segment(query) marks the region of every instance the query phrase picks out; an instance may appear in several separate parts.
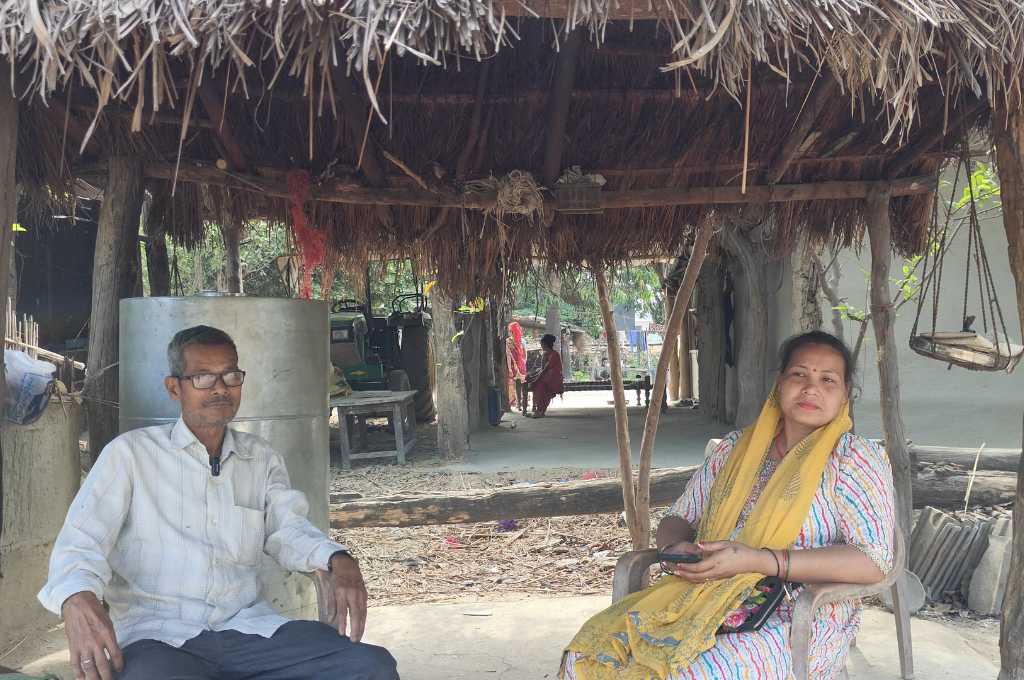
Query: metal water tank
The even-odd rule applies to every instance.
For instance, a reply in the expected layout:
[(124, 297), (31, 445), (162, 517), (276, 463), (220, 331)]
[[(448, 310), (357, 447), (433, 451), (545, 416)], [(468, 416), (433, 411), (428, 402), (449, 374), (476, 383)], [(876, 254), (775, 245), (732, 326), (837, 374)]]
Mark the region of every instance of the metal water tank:
[[(239, 412), (231, 426), (266, 438), (284, 458), (293, 487), (305, 493), (310, 503), (310, 521), (324, 531), (328, 526), (329, 435), (328, 424), (329, 311), (328, 302), (206, 293), (190, 297), (157, 297), (124, 299), (120, 303), (120, 362), (119, 371), (120, 431), (176, 421), (180, 411), (177, 403), (168, 396), (162, 381), (168, 373), (166, 347), (176, 332), (202, 323), (228, 332), (238, 346), (239, 366), (247, 372)], [(268, 557), (261, 568), (265, 597), (281, 611), (292, 617), (315, 617), (315, 596), (310, 580), (299, 574), (286, 574)]]

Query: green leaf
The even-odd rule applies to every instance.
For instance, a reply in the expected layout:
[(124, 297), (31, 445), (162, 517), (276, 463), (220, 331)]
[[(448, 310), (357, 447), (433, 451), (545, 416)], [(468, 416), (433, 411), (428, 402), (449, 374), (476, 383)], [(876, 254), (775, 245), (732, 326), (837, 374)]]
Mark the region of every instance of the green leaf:
[(27, 228), (26, 230), (20, 223), (16, 222), (15, 222), (13, 223), (12, 224), (12, 231), (17, 232), (27, 232)]
[(451, 341), (452, 343), (456, 343), (459, 339), (461, 337), (465, 334), (465, 331), (459, 331), (454, 335), (452, 336)]

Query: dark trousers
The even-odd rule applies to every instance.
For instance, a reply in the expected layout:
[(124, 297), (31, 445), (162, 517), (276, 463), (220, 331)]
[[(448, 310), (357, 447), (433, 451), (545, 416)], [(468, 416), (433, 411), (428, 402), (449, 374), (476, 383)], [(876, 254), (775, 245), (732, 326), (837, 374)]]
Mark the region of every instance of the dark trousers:
[(124, 647), (125, 670), (117, 676), (120, 680), (399, 680), (395, 660), (387, 650), (378, 646), (352, 642), (327, 625), (311, 621), (292, 621), (279, 628), (271, 638), (230, 631), (205, 631), (178, 648), (153, 640), (141, 640)]

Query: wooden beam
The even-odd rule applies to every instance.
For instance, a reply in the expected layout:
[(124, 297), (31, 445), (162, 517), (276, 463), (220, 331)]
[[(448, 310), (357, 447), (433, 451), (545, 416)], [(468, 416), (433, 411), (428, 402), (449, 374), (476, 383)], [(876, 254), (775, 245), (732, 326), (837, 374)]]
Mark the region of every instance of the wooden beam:
[(886, 178), (895, 178), (905, 173), (927, 153), (935, 150), (948, 138), (954, 138), (962, 132), (965, 126), (972, 125), (988, 105), (986, 101), (982, 100), (970, 104), (965, 111), (961, 112), (954, 111), (946, 129), (939, 127), (925, 132), (916, 142), (905, 147), (886, 165)]
[[(623, 511), (623, 497), (618, 477), (604, 479), (558, 483), (542, 483), (500, 489), (474, 490), (446, 494), (404, 495), (359, 499), (331, 505), (330, 516), (331, 528), (341, 530), (356, 527), (401, 527), (489, 522), (505, 519), (583, 515)], [(914, 483), (915, 507), (962, 508), (970, 474), (959, 473), (917, 479)], [(697, 467), (661, 468), (652, 472), (650, 502), (652, 508), (670, 506), (681, 494)], [(1012, 500), (1016, 475), (1010, 472), (986, 472), (977, 473), (972, 489), (972, 505), (997, 505)]]
[(226, 103), (224, 95), (226, 85), (221, 81), (211, 76), (203, 80), (199, 88), (199, 95), (203, 106), (213, 124), (213, 131), (224, 147), (229, 167), (232, 171), (245, 173), (249, 171), (249, 164), (246, 155), (227, 118)]
[(840, 89), (838, 83), (830, 73), (826, 73), (812, 83), (810, 92), (807, 97), (802, 109), (799, 113), (793, 127), (783, 144), (777, 157), (767, 175), (766, 182), (770, 185), (777, 184), (784, 175), (797, 155), (821, 114), (826, 105), (834, 100)]
[[(923, 176), (886, 181), (843, 181), (765, 186), (748, 186), (744, 195), (738, 187), (686, 187), (603, 192), (599, 205), (605, 209), (616, 209), (694, 205), (765, 203), (819, 200), (848, 200), (865, 198), (872, 189), (889, 188), (894, 197), (927, 193), (935, 189), (935, 177)], [(470, 194), (423, 190), (415, 188), (366, 187), (351, 180), (337, 180), (312, 187), (311, 200), (340, 204), (414, 206), (436, 208), (486, 209), (495, 206), (496, 196), (490, 193)], [(268, 178), (222, 171), (212, 166), (190, 165), (183, 163), (177, 169), (177, 181), (230, 187), (275, 198), (289, 198), (285, 182)], [(145, 162), (144, 171), (146, 178), (173, 179), (177, 168), (173, 163)]]
[(118, 412), (119, 306), (119, 300), (130, 295), (136, 281), (136, 273), (132, 265), (138, 258), (138, 235), (143, 197), (143, 173), (138, 159), (124, 156), (114, 156), (108, 159), (108, 177), (100, 212), (94, 256), (91, 311), (89, 327), (87, 373), (84, 390), (89, 428), (90, 455), (95, 462), (102, 449), (118, 432)]
[(905, 536), (909, 536), (913, 525), (912, 512), (912, 482), (914, 471), (910, 454), (907, 448), (901, 405), (897, 351), (894, 337), (895, 313), (890, 290), (890, 270), (892, 255), (892, 230), (890, 216), (891, 193), (883, 188), (872, 190), (867, 199), (866, 216), (870, 246), (871, 262), (870, 308), (876, 343), (882, 419), (885, 446), (892, 467), (896, 498), (897, 520)]
[(542, 172), (542, 179), (546, 186), (553, 187), (561, 174), (562, 160), (566, 139), (566, 132), (571, 94), (574, 87), (576, 64), (584, 39), (583, 29), (578, 27), (571, 31), (562, 44), (556, 58), (555, 72), (551, 87), (551, 94), (548, 100), (548, 116)]
[[(367, 125), (373, 122), (371, 118), (368, 122), (368, 107), (356, 93), (350, 78), (345, 75), (343, 69), (337, 68), (334, 75), (334, 85), (336, 100), (341, 104), (342, 116), (356, 145), (356, 154), (360, 153), (358, 148), (367, 132)], [(369, 134), (363, 155), (361, 169), (371, 187), (387, 187), (387, 177), (384, 163), (373, 135)]]

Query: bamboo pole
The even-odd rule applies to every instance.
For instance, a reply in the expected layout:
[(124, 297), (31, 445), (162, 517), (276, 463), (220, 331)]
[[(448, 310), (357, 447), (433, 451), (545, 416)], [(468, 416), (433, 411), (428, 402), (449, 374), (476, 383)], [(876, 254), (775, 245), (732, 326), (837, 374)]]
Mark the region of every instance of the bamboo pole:
[[(999, 175), (1004, 227), (1008, 245), (1010, 268), (1015, 281), (1018, 313), (1022, 331), (1024, 331), (1024, 112), (1019, 105), (1011, 109), (994, 112), (992, 130)], [(1012, 551), (1006, 592), (1001, 617), (1000, 644), (1001, 666), (999, 680), (1018, 680), (1024, 677), (1024, 647), (1019, 642), (1024, 634), (1024, 518), (1020, 517), (1024, 509), (1024, 456), (1020, 462), (1014, 509)]]
[(634, 549), (645, 549), (649, 543), (649, 528), (645, 535), (642, 528), (645, 524), (649, 526), (649, 518), (645, 523), (637, 514), (635, 486), (631, 460), (631, 447), (628, 426), (628, 413), (623, 384), (621, 359), (617, 331), (609, 299), (607, 282), (603, 269), (595, 269), (593, 273), (607, 342), (614, 406), (617, 442), (619, 455), (620, 477), (626, 521)]
[[(653, 449), (665, 394), (669, 357), (668, 353), (662, 352), (657, 365), (650, 403), (648, 407), (640, 452), (636, 504), (645, 540), (650, 538), (650, 479)], [(673, 346), (676, 342), (682, 325), (682, 321), (714, 233), (714, 224), (709, 220), (704, 220), (698, 229), (692, 252), (687, 264), (683, 279), (666, 323), (663, 345)]]

